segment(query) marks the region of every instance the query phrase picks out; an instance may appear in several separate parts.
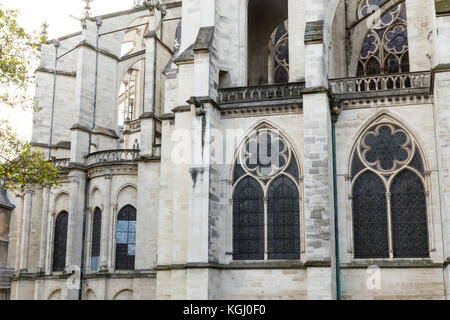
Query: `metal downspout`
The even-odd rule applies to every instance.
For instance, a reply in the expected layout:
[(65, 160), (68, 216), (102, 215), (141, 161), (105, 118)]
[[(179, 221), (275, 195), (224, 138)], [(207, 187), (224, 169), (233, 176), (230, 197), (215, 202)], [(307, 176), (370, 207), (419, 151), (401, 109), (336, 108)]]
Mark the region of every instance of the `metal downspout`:
[(54, 118), (55, 101), (56, 95), (56, 89), (57, 71), (58, 51), (60, 46), (60, 42), (58, 40), (54, 42), (55, 50), (54, 70), (53, 91), (52, 103), (51, 116), (50, 132), (49, 143), (49, 149), (48, 160), (50, 161), (51, 159), (53, 134)]
[(340, 266), (339, 243), (339, 237), (338, 214), (338, 204), (337, 181), (337, 171), (336, 148), (336, 124), (338, 117), (337, 115), (332, 115), (332, 142), (333, 164), (333, 179), (334, 201), (334, 217), (335, 239), (335, 248), (336, 270), (336, 296), (337, 300), (341, 300), (341, 283)]
[(155, 30), (154, 53), (154, 57), (153, 84), (153, 104), (152, 108), (153, 116), (153, 127), (152, 156), (155, 156), (156, 140), (156, 132), (157, 132), (156, 128), (157, 124), (156, 113), (156, 95), (157, 61), (157, 40), (158, 36), (157, 33), (161, 28), (161, 35), (163, 30), (162, 28), (163, 20), (167, 13), (164, 9), (161, 12), (161, 19), (156, 29)]
[[(86, 170), (85, 198), (83, 213), (82, 245), (81, 257), (80, 268), (80, 281), (79, 296), (79, 300), (82, 300), (83, 294), (83, 280), (85, 264), (86, 238), (87, 214), (89, 200), (89, 196), (90, 180)], [(89, 132), (88, 156), (91, 152), (92, 134), (95, 127), (96, 121), (97, 94), (98, 72), (99, 48), (99, 31), (102, 24), (102, 21), (100, 17), (97, 17), (96, 22), (97, 27), (96, 44), (96, 59), (95, 74), (94, 91), (93, 112), (92, 125)]]

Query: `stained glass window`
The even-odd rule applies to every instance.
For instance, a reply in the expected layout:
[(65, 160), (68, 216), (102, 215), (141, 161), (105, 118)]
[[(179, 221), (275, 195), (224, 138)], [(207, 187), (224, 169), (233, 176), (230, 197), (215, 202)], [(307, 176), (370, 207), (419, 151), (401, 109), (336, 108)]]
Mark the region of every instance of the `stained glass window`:
[(382, 6), (388, 2), (390, 0), (359, 0), (357, 7), (356, 20), (358, 21), (371, 14), (377, 10)]
[(427, 219), (426, 210), (426, 201), (425, 190), (422, 182), (418, 176), (409, 170), (404, 170), (394, 179), (391, 190), (392, 196), (391, 200), (392, 216), (393, 242), (393, 250), (395, 258), (425, 258), (429, 256)]
[[(277, 131), (267, 127), (263, 127), (248, 135), (238, 154), (234, 168), (233, 177), (233, 260), (262, 260), (266, 259), (275, 260), (300, 259), (300, 207), (299, 190), (300, 180), (298, 163), (291, 146)], [(265, 197), (268, 205), (264, 206)]]
[(359, 177), (354, 185), (353, 198), (353, 220), (355, 251), (355, 258), (389, 258), (389, 243), (387, 213), (386, 190), (382, 181), (377, 175), (371, 172), (366, 172)]
[[(356, 258), (425, 258), (429, 256), (428, 230), (426, 196), (424, 184), (424, 163), (417, 143), (409, 133), (399, 125), (394, 123), (380, 123), (369, 128), (362, 135), (354, 152), (351, 171), (353, 179), (352, 185), (354, 253)], [(355, 179), (355, 175), (364, 170), (366, 171)]]
[[(378, 20), (369, 32), (364, 41), (361, 49), (357, 72), (357, 76), (366, 76), (382, 74), (410, 72), (409, 61), (408, 41), (406, 11), (406, 3), (401, 3), (388, 11)], [(361, 14), (365, 12), (371, 2), (376, 3), (384, 1), (375, 1), (366, 0), (359, 4), (364, 8)]]
[(116, 259), (115, 270), (134, 270), (135, 264), (136, 238), (136, 210), (132, 205), (127, 205), (120, 210), (117, 218), (116, 237)]
[(299, 195), (298, 188), (291, 179), (285, 176), (281, 176), (275, 180), (269, 188), (268, 199), (268, 257), (270, 260), (291, 259), (300, 259), (300, 238)]
[(274, 83), (285, 83), (289, 82), (289, 43), (288, 24), (287, 20), (277, 26), (272, 35), (271, 40), (270, 48), (272, 52), (271, 56), (272, 56), (274, 68), (273, 73), (273, 79)]
[(233, 239), (234, 247), (233, 256), (234, 260), (264, 260), (264, 197), (262, 188), (256, 180), (250, 177), (246, 177), (239, 182), (234, 191), (233, 204)]
[(57, 215), (55, 223), (54, 239), (53, 258), (53, 266), (52, 270), (55, 272), (60, 272), (64, 271), (66, 263), (66, 253), (67, 239), (68, 217), (68, 213), (64, 211)]
[(96, 271), (99, 269), (100, 259), (100, 252), (101, 232), (101, 228), (102, 214), (101, 210), (97, 207), (94, 212), (92, 226), (92, 230), (91, 253), (91, 271)]

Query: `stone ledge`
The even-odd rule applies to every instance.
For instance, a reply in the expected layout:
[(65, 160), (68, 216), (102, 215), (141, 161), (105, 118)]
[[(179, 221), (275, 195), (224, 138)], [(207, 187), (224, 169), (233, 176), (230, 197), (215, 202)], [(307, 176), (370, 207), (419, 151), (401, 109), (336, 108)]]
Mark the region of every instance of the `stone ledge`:
[[(57, 75), (65, 76), (70, 77), (76, 77), (77, 73), (75, 72), (69, 72), (58, 70), (56, 70), (56, 72)], [(47, 69), (47, 68), (40, 67), (36, 69), (35, 72), (40, 72), (54, 74), (55, 72), (54, 70)]]
[(191, 263), (185, 264), (163, 265), (156, 266), (156, 270), (161, 271), (175, 270), (196, 269), (207, 269), (230, 270), (234, 270), (238, 269), (242, 270), (251, 269), (305, 269), (311, 267), (331, 267), (331, 263), (327, 261), (321, 261), (313, 262), (315, 261), (306, 262), (295, 260), (289, 260), (285, 261), (266, 261), (244, 262), (237, 262), (235, 261), (228, 264), (212, 263)]
[(324, 21), (321, 20), (317, 21), (307, 22), (305, 31), (304, 42), (306, 44), (311, 44), (322, 43), (323, 41), (323, 35)]
[(156, 274), (157, 274), (155, 270), (137, 270), (133, 271), (128, 271), (104, 272), (90, 273), (86, 273), (83, 278), (86, 280), (101, 279), (118, 279), (141, 278), (156, 278)]
[(377, 259), (367, 259), (362, 260), (355, 260), (349, 263), (341, 263), (341, 269), (365, 269), (371, 266), (377, 266), (381, 268), (440, 268), (444, 267), (445, 263), (441, 262), (435, 262), (430, 259), (399, 259), (395, 260)]

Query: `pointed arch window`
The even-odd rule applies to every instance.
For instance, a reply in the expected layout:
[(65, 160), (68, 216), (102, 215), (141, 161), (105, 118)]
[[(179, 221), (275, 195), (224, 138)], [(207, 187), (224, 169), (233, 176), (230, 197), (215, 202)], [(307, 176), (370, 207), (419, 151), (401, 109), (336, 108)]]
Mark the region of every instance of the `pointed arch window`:
[(92, 223), (92, 230), (91, 253), (91, 271), (96, 271), (99, 269), (100, 259), (100, 252), (101, 232), (102, 212), (100, 208), (96, 207), (94, 213)]
[(269, 127), (262, 126), (247, 137), (237, 155), (233, 173), (233, 260), (275, 260), (300, 259), (300, 179), (298, 162), (291, 146), (277, 131)]
[[(357, 71), (357, 76), (368, 76), (381, 74), (402, 73), (410, 71), (409, 60), (409, 52), (407, 28), (406, 7), (406, 3), (402, 3), (388, 10), (381, 18), (377, 20), (365, 39), (361, 48)], [(364, 1), (363, 12), (368, 8), (369, 1)]]
[(429, 258), (429, 243), (427, 205), (427, 200), (425, 186), (424, 162), (418, 144), (408, 132), (398, 123), (389, 122), (385, 120), (375, 122), (360, 138), (355, 148), (350, 170), (352, 187), (352, 208), (354, 255), (356, 259), (391, 258)]
[(289, 82), (289, 41), (288, 24), (288, 20), (286, 20), (277, 26), (273, 32), (270, 39), (269, 48), (269, 66), (272, 66), (268, 69), (273, 73), (269, 75), (269, 83), (285, 83)]
[(66, 253), (67, 239), (68, 217), (68, 213), (65, 211), (61, 211), (63, 212), (59, 213), (55, 221), (54, 241), (53, 250), (53, 263), (52, 270), (55, 272), (60, 272), (64, 271), (66, 263)]
[(127, 205), (120, 210), (117, 217), (116, 238), (116, 249), (115, 270), (134, 270), (135, 266), (136, 237), (136, 210), (132, 205)]

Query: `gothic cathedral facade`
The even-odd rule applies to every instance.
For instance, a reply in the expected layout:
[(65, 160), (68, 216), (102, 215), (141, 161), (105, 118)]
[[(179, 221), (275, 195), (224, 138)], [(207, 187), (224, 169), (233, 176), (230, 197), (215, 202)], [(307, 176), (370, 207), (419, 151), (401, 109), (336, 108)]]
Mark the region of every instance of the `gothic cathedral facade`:
[(130, 10), (84, 19), (81, 31), (43, 44), (37, 75), (36, 98), (43, 109), (34, 114), (32, 144), (61, 168), (61, 185), (36, 187), (18, 196), (2, 194), (0, 198), (0, 295), (13, 299), (84, 299), (88, 300), (165, 299), (450, 299), (450, 0), (167, 0), (154, 2), (136, 1)]

